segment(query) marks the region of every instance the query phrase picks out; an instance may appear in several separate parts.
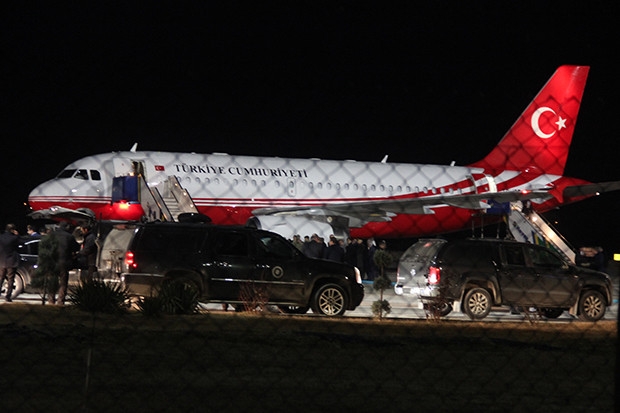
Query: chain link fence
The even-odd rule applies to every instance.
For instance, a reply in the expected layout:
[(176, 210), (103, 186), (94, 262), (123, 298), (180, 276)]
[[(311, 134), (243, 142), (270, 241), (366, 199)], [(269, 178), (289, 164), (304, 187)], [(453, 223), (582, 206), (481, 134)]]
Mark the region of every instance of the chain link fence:
[[(611, 300), (601, 321), (584, 321), (566, 311), (556, 314), (534, 306), (495, 306), (484, 319), (470, 319), (457, 300), (449, 313), (420, 301), (420, 289), (405, 295), (399, 289), (399, 261), (406, 249), (417, 240), (397, 241), (398, 237), (439, 227), (439, 234), (472, 225), (495, 223), (486, 230), (486, 238), (510, 238), (510, 232), (502, 216), (471, 216), (475, 211), (467, 208), (439, 210), (434, 214), (393, 216), (371, 204), (354, 209), (347, 205), (334, 206), (331, 217), (346, 216), (353, 228), (369, 215), (378, 221), (350, 234), (364, 246), (356, 259), (364, 277), (365, 296), (360, 306), (341, 317), (325, 317), (309, 312), (303, 315), (282, 313), (264, 297), (246, 297), (243, 301), (260, 303), (240, 312), (218, 303), (200, 303), (195, 314), (150, 314), (135, 307), (119, 314), (81, 310), (78, 305), (44, 306), (39, 293), (26, 288), (10, 303), (0, 305), (0, 392), (5, 411), (145, 411), (343, 411), (419, 411), (608, 412), (617, 410), (618, 263), (610, 262), (607, 269), (612, 282)], [(391, 209), (411, 214), (404, 197), (409, 194), (445, 196), (468, 193), (490, 182), (471, 178), (467, 185), (453, 186), (449, 182), (460, 182), (453, 169), (422, 166), (412, 169), (386, 162), (373, 170), (374, 179), (361, 186), (355, 178), (364, 172), (364, 164), (355, 162), (321, 162), (322, 176), (309, 176), (318, 166), (316, 159), (296, 162), (243, 157), (223, 165), (214, 156), (207, 165), (198, 155), (173, 154), (151, 170), (170, 175), (189, 172), (193, 175), (179, 180), (181, 186), (189, 189), (194, 182), (211, 187), (209, 194), (192, 197), (195, 205), (219, 223), (244, 224), (249, 210), (292, 207), (299, 197), (305, 200), (307, 216), (327, 199), (357, 196), (391, 200)], [(370, 275), (367, 254), (371, 230), (383, 232), (392, 258), (382, 267), (390, 283), (385, 289), (376, 283), (377, 274)], [(291, 219), (285, 237), (313, 235), (306, 223)], [(333, 232), (344, 242), (347, 233), (339, 232), (329, 214), (322, 214), (327, 238)], [(267, 199), (279, 190), (284, 203), (275, 205)], [(547, 294), (556, 294), (559, 287), (570, 293), (558, 279)], [(107, 169), (101, 172), (113, 175), (112, 164), (100, 159)], [(525, 294), (541, 290), (541, 285), (530, 285)], [(388, 302), (377, 315), (375, 302)], [(477, 289), (487, 291), (492, 288), (478, 282)], [(85, 182), (95, 178), (91, 171), (87, 171)], [(164, 199), (169, 188), (159, 188)], [(470, 256), (462, 256), (461, 262), (472, 261)], [(136, 166), (130, 162), (127, 173)], [(427, 206), (418, 206), (420, 214)]]

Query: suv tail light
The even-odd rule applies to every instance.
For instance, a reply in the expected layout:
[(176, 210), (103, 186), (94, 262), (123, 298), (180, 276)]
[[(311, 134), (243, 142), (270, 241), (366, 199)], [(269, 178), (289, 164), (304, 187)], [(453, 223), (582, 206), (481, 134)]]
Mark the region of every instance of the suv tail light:
[(428, 277), (428, 283), (432, 285), (438, 284), (440, 281), (441, 275), (441, 271), (439, 267), (434, 266), (430, 266), (429, 268)]
[(137, 264), (134, 259), (134, 253), (131, 251), (126, 251), (125, 256), (125, 264), (128, 268), (129, 269), (136, 268), (137, 266)]

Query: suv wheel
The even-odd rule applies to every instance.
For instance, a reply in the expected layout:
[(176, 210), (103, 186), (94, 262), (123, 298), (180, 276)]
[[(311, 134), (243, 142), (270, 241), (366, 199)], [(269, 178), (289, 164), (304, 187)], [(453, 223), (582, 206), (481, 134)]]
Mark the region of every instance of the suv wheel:
[(603, 295), (599, 292), (595, 290), (588, 290), (583, 293), (580, 299), (578, 307), (579, 318), (586, 321), (598, 321), (605, 315), (605, 301)]
[(344, 314), (347, 304), (346, 294), (342, 288), (336, 284), (327, 284), (320, 287), (314, 296), (314, 302), (312, 308), (315, 313), (328, 316), (339, 316)]
[(473, 320), (485, 318), (490, 312), (492, 304), (490, 293), (486, 289), (480, 288), (473, 288), (466, 293), (463, 304), (463, 308), (468, 317)]

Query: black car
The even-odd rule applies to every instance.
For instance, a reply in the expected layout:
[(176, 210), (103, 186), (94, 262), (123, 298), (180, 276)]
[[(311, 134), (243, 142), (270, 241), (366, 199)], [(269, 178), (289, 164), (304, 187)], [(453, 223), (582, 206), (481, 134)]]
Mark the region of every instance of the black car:
[(535, 307), (548, 318), (557, 318), (566, 310), (584, 320), (595, 321), (603, 318), (607, 306), (612, 305), (612, 286), (610, 278), (607, 274), (579, 267), (566, 262), (555, 252), (542, 246), (505, 240), (491, 239), (471, 239), (448, 241), (441, 239), (422, 239), (412, 246), (406, 255), (408, 260), (402, 262), (411, 268), (400, 268), (396, 289), (405, 295), (408, 291), (417, 293), (424, 304), (438, 310), (440, 315), (447, 315), (456, 303), (460, 303), (459, 309), (473, 319), (482, 319), (488, 315), (493, 306), (506, 306), (514, 309)]
[(286, 239), (275, 233), (248, 227), (217, 226), (203, 223), (176, 223), (158, 222), (111, 230), (106, 239), (103, 247), (104, 253), (110, 244), (116, 246), (110, 250), (126, 249), (119, 274), (130, 293), (145, 296), (153, 295), (163, 283), (180, 282), (190, 286), (198, 291), (201, 301), (231, 304), (240, 308), (259, 294), (264, 304), (277, 305), (283, 312), (304, 313), (311, 309), (316, 313), (329, 316), (342, 315), (347, 310), (353, 310), (362, 302), (364, 291), (359, 272), (355, 267), (331, 261), (312, 259), (305, 256)]
[[(27, 291), (31, 281), (34, 272), (37, 266), (38, 256), (38, 247), (40, 239), (33, 237), (21, 237), (18, 249), (20, 256), (20, 264), (17, 269), (14, 281), (14, 287), (11, 295), (13, 299), (20, 294)], [(4, 296), (7, 286), (6, 280), (1, 287), (0, 285), (0, 294)]]

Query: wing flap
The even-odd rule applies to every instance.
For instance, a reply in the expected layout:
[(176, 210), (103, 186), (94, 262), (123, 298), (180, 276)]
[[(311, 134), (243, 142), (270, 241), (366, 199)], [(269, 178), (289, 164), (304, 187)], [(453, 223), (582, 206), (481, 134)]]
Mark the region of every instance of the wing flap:
[(460, 195), (444, 195), (415, 198), (395, 199), (379, 199), (366, 201), (327, 203), (322, 205), (261, 208), (253, 211), (254, 215), (284, 215), (313, 217), (320, 216), (340, 216), (350, 219), (350, 225), (355, 227), (370, 222), (381, 222), (390, 221), (396, 214), (426, 215), (435, 213), (433, 209), (444, 206), (450, 206), (467, 209), (476, 209), (485, 210), (491, 207), (489, 202), (502, 203), (523, 200), (539, 200), (543, 201), (552, 198), (547, 189), (531, 191), (515, 191)]

